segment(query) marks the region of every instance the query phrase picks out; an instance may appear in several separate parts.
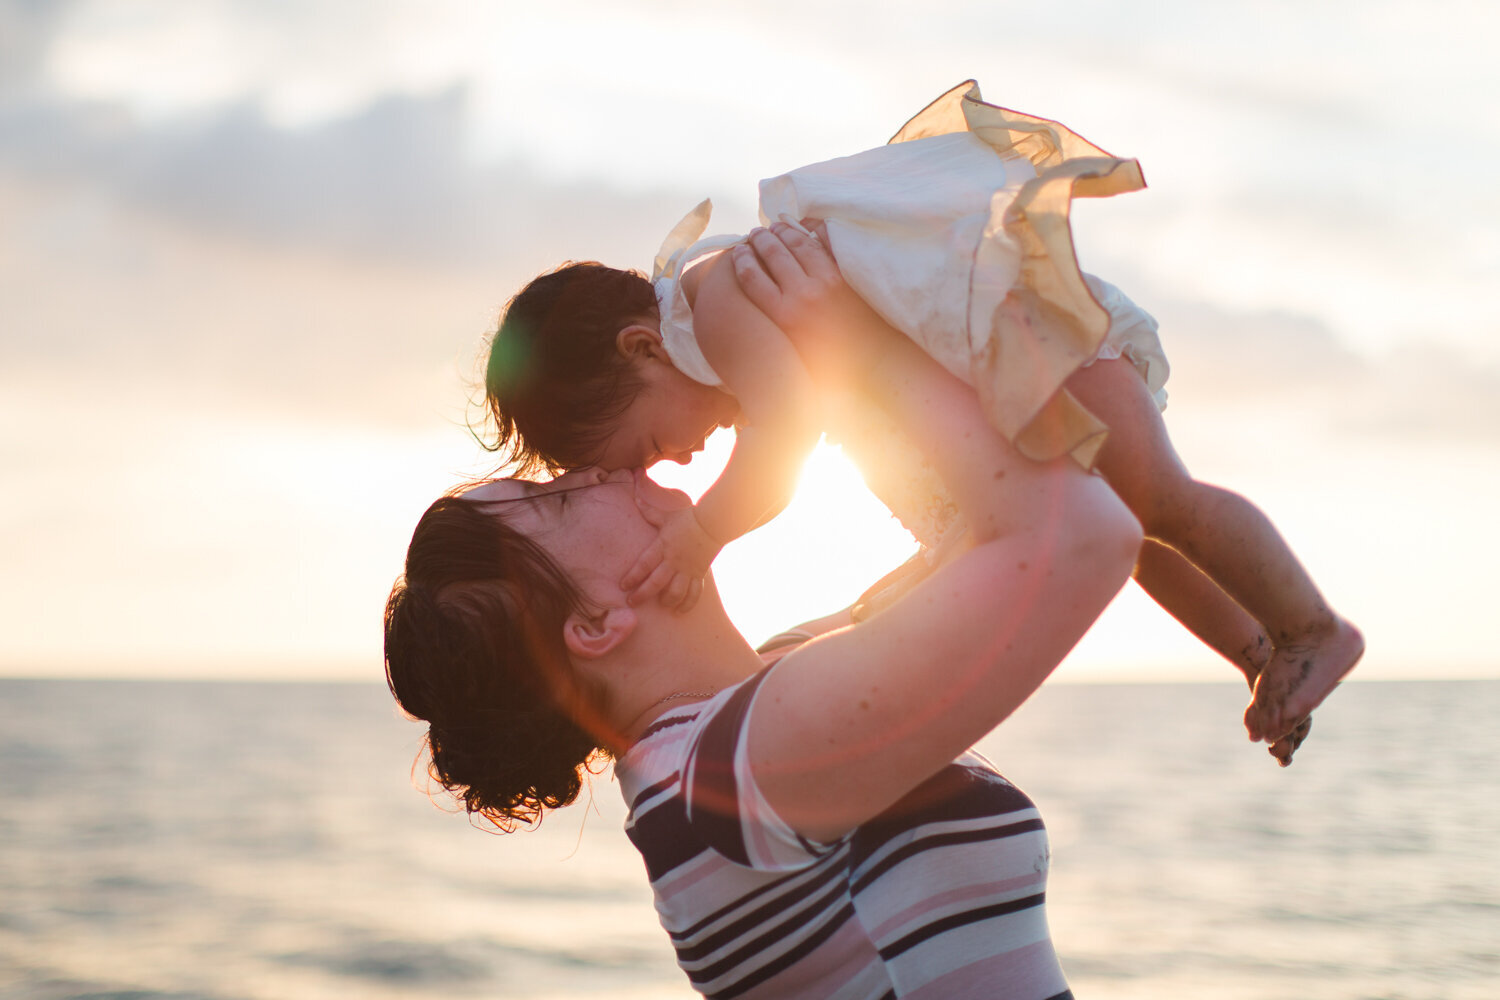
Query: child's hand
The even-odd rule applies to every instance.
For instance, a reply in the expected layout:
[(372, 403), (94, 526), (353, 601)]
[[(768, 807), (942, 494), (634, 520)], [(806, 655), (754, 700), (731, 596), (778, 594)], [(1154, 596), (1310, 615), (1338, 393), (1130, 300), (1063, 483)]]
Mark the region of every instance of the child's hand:
[(691, 506), (674, 509), (663, 509), (641, 502), (640, 509), (647, 521), (661, 529), (658, 537), (640, 556), (621, 581), (622, 588), (628, 592), (629, 604), (636, 605), (657, 596), (663, 606), (685, 612), (691, 609), (701, 596), (703, 579), (721, 547), (701, 527)]

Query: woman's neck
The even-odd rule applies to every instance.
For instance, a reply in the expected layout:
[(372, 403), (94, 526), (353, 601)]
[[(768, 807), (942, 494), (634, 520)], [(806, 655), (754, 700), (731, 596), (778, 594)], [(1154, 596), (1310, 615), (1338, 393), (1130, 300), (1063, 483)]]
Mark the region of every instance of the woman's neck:
[(612, 719), (627, 742), (632, 742), (661, 715), (685, 702), (711, 696), (750, 677), (764, 664), (716, 603), (682, 615), (659, 608), (640, 608), (641, 620), (635, 636), (623, 646), (611, 700), (615, 708)]

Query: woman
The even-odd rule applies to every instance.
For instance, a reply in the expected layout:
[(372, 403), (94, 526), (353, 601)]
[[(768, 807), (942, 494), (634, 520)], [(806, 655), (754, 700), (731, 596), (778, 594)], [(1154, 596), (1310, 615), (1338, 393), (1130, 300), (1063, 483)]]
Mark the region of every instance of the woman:
[(730, 623), (710, 579), (700, 603), (681, 615), (652, 602), (632, 606), (620, 582), (667, 512), (689, 502), (637, 472), (577, 471), (545, 484), (493, 481), (440, 500), (422, 517), (386, 615), (387, 680), (403, 709), (430, 722), (431, 773), (466, 804), (506, 830), (574, 798), (585, 762), (611, 756), (630, 810), (626, 831), (643, 854), (661, 918), (693, 987), (711, 997), (1006, 997), (1029, 1000), (1070, 996), (1048, 936), (1042, 903), (1048, 850), (1040, 819), (1029, 800), (968, 748), (1021, 704), (1045, 679), (1128, 578), (1141, 538), (1139, 526), (1103, 481), (1064, 458), (1045, 465), (1024, 460), (989, 426), (973, 392), (886, 325), (843, 285), (830, 256), (812, 239), (757, 233), (754, 253), (736, 256), (736, 274), (747, 296), (791, 337), (815, 378), (879, 399), (931, 455), (972, 529), (972, 545), (868, 621), (809, 641), (768, 668)]

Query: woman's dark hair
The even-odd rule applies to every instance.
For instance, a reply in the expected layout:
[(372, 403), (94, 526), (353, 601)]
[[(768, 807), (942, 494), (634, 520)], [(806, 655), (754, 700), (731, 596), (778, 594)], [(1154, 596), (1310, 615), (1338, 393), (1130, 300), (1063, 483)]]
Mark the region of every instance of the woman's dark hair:
[(483, 442), (489, 450), (500, 451), (516, 476), (558, 472), (592, 464), (606, 442), (614, 421), (626, 410), (642, 387), (629, 359), (617, 351), (617, 333), (631, 323), (656, 317), (657, 307), (653, 285), (640, 273), (612, 268), (596, 262), (568, 263), (531, 281), (507, 305), (490, 342), (485, 381), (486, 406), (494, 427), (494, 438)]
[(470, 499), (459, 493), (440, 498), (422, 515), (409, 546), (404, 576), (395, 584), (384, 611), (384, 649), (387, 684), (400, 706), (410, 716), (428, 722), (429, 775), (462, 802), (465, 809), (508, 833), (520, 823), (536, 824), (545, 810), (572, 803), (581, 790), (584, 774), (609, 757), (597, 738), (575, 720), (590, 711), (580, 692), (578, 705), (559, 705), (569, 670), (562, 631), (569, 612), (591, 613), (575, 586), (539, 545), (502, 521), (495, 502)]

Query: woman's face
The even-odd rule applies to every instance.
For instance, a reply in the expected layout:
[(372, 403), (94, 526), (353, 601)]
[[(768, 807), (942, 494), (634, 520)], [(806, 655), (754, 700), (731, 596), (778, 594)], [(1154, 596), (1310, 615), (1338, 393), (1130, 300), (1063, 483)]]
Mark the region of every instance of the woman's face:
[(570, 578), (593, 599), (607, 605), (624, 604), (619, 582), (644, 549), (657, 539), (658, 531), (642, 514), (641, 506), (675, 510), (692, 503), (685, 493), (660, 487), (639, 468), (610, 471), (595, 467), (571, 471), (545, 484), (516, 480), (499, 480), (476, 487), (466, 494), (475, 499), (497, 501), (507, 524), (541, 544)]

